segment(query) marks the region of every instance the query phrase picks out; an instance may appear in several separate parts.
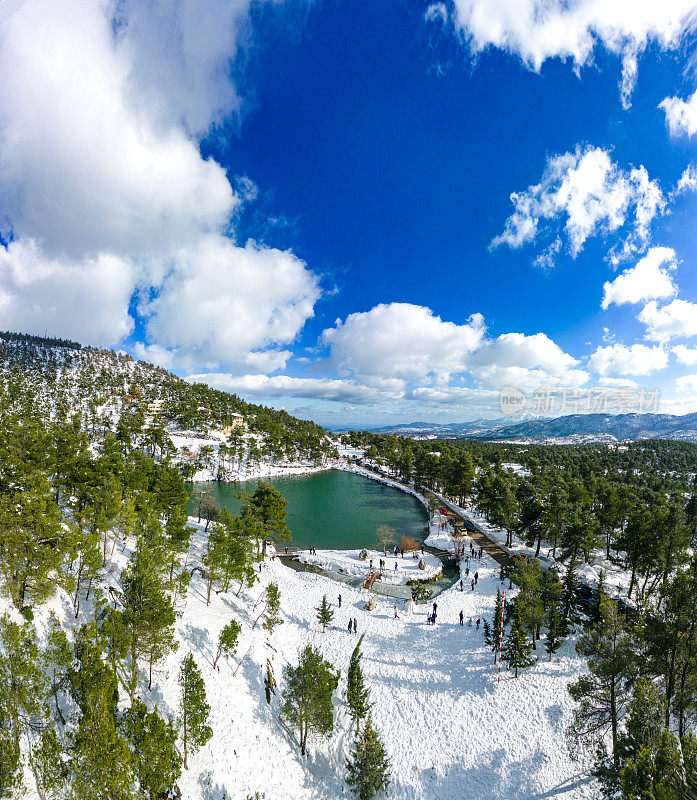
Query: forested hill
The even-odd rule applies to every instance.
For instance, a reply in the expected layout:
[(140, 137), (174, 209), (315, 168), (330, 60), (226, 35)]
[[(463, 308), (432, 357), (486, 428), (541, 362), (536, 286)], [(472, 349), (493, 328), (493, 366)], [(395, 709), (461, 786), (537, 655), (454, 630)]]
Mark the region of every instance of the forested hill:
[(295, 418), (285, 412), (246, 402), (235, 395), (197, 384), (191, 384), (160, 367), (134, 359), (125, 353), (82, 346), (74, 341), (0, 331), (0, 374), (5, 385), (13, 384), (19, 392), (21, 387), (32, 397), (36, 412), (47, 418), (79, 415), (84, 426), (90, 430), (113, 429), (123, 414), (136, 418), (148, 416), (148, 406), (158, 403), (158, 418), (168, 426), (204, 433), (214, 427), (228, 427), (236, 413), (242, 415), (248, 429), (258, 432), (278, 443), (282, 449), (311, 453), (325, 448), (327, 439), (324, 429), (312, 422)]

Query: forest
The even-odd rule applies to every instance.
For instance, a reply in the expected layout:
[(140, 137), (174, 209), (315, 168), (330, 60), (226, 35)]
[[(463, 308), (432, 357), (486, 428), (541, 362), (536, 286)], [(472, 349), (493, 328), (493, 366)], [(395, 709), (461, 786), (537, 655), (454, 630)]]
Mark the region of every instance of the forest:
[[(517, 590), (514, 600), (503, 606), (499, 595), (493, 619), (484, 621), (485, 639), (496, 659), (499, 655), (515, 673), (534, 663), (538, 643), (550, 660), (570, 632), (580, 632), (576, 650), (587, 659), (588, 672), (568, 688), (577, 704), (573, 724), (567, 732), (571, 752), (587, 747), (595, 754), (595, 772), (607, 797), (685, 799), (697, 786), (697, 558), (694, 550), (697, 539), (697, 445), (668, 441), (644, 441), (613, 445), (554, 446), (451, 440), (426, 441), (354, 431), (345, 436), (346, 443), (365, 449), (365, 457), (405, 480), (436, 491), (461, 506), (473, 508), (507, 534), (507, 546), (519, 540), (535, 554), (554, 557), (557, 568), (545, 571), (535, 558), (513, 558), (500, 572)], [(624, 571), (628, 586), (623, 598), (613, 598), (605, 588), (602, 570), (597, 586), (590, 586), (578, 576), (582, 566), (600, 557)]]

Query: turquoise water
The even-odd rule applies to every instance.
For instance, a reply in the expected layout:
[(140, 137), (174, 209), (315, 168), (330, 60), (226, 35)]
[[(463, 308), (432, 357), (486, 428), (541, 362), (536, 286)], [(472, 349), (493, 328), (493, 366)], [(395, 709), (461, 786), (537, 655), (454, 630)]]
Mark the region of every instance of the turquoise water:
[[(266, 480), (277, 488), (288, 501), (287, 519), (293, 538), (290, 544), (305, 549), (311, 546), (321, 549), (349, 549), (378, 546), (375, 533), (379, 525), (387, 525), (397, 530), (396, 544), (404, 533), (421, 542), (427, 535), (427, 513), (419, 501), (411, 495), (356, 474), (335, 470), (330, 470), (306, 475), (274, 477)], [(235, 497), (240, 491), (253, 492), (259, 482), (255, 480), (229, 484), (214, 482), (193, 484), (188, 488), (207, 489), (220, 506), (237, 513), (242, 503)], [(196, 514), (193, 501), (189, 507), (189, 514)]]

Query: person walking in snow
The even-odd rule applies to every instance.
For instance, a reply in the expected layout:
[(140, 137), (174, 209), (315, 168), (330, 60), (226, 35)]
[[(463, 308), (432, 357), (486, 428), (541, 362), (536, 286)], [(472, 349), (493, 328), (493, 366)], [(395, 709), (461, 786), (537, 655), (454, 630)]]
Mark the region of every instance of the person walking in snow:
[(459, 613), (459, 622), (460, 626), (464, 626), (464, 614), (462, 609)]
[(394, 606), (394, 617), (395, 619), (399, 619), (398, 610), (396, 603)]
[(351, 618), (349, 618), (348, 627), (348, 631), (351, 632), (352, 632), (353, 628), (353, 619)]
[(398, 570), (398, 563), (396, 560), (394, 566), (394, 571), (397, 572)]
[(474, 591), (475, 583), (473, 578), (471, 581), (471, 590)]
[(357, 633), (357, 620), (355, 617), (353, 620), (353, 632), (356, 633)]
[(475, 586), (478, 582), (478, 571), (475, 571), (474, 576)]
[(468, 578), (470, 571), (469, 566), (467, 566), (465, 572), (465, 574)]
[(478, 630), (480, 628), (480, 624), (481, 618), (478, 618), (476, 622), (476, 626)]
[(460, 583), (460, 590), (462, 593), (463, 589), (463, 581), (461, 578)]
[(437, 612), (437, 603), (435, 602), (434, 601), (432, 609), (434, 616)]
[(472, 618), (470, 617), (468, 622), (468, 626), (471, 627), (472, 625)]
[(340, 593), (338, 596), (338, 607), (341, 608), (342, 601), (342, 597)]

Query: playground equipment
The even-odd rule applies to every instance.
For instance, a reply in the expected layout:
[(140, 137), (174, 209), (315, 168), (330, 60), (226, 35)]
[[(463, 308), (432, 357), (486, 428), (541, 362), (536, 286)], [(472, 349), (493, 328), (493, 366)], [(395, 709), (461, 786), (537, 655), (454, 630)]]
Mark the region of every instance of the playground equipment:
[(371, 569), (366, 579), (363, 584), (363, 589), (370, 590), (374, 582), (379, 575), (378, 571), (373, 570)]

